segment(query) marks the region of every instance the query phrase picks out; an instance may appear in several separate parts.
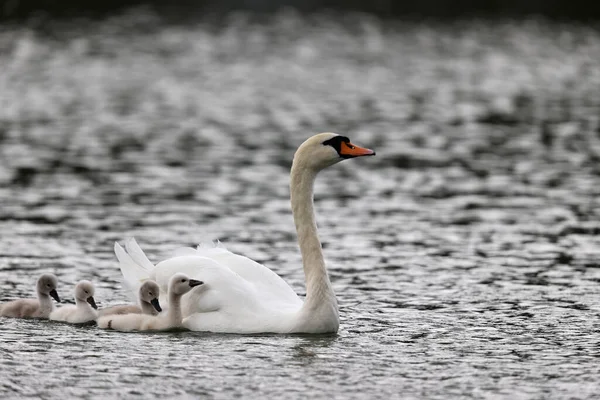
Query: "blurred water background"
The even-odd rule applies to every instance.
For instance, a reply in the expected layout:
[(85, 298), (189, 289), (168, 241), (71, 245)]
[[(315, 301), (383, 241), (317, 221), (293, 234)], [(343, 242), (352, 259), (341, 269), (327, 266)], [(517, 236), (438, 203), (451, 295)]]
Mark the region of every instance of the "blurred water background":
[(39, 17), (5, 21), (0, 28), (0, 302), (31, 295), (38, 274), (52, 271), (59, 277), (61, 297), (69, 302), (75, 281), (90, 278), (97, 286), (96, 299), (100, 307), (129, 301), (112, 250), (114, 241), (133, 235), (156, 263), (178, 247), (218, 238), (231, 249), (266, 264), (304, 295), (303, 276), (289, 204), (288, 175), (294, 150), (307, 136), (324, 131), (342, 132), (358, 144), (377, 149), (377, 157), (346, 161), (323, 173), (316, 186), (317, 217), (330, 274), (339, 299), (342, 322), (338, 336), (218, 335), (186, 332), (162, 334), (123, 334), (48, 322), (1, 319), (0, 324), (0, 397), (5, 398), (198, 398), (435, 398), (580, 399), (597, 397), (600, 389), (600, 201), (600, 33), (594, 24), (528, 16), (516, 19), (397, 19), (362, 13), (280, 11), (261, 15), (244, 11), (175, 21), (144, 6), (99, 19)]

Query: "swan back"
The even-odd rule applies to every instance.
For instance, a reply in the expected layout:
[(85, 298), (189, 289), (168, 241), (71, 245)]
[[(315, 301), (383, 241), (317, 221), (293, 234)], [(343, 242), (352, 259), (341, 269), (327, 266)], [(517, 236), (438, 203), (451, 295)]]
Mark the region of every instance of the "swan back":
[[(189, 247), (178, 249), (176, 254), (183, 256), (193, 256), (200, 257), (195, 264), (196, 270), (187, 274), (203, 279), (206, 288), (215, 288), (215, 280), (231, 280), (231, 275), (226, 272), (219, 273), (223, 268), (228, 269), (251, 285), (255, 290), (256, 294), (262, 297), (265, 302), (282, 303), (288, 304), (293, 308), (302, 306), (302, 302), (291, 287), (278, 275), (270, 269), (247, 257), (233, 253), (224, 247), (221, 243), (217, 242), (213, 247), (202, 243), (195, 249)], [(196, 275), (199, 268), (208, 268), (216, 273), (208, 275)], [(187, 265), (195, 265), (191, 258), (186, 261), (181, 261)], [(161, 263), (161, 268), (166, 265)]]

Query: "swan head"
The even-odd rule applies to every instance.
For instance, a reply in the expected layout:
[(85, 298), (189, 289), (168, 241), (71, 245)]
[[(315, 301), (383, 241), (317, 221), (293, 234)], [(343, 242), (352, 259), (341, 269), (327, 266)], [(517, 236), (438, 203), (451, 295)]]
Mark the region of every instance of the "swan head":
[(152, 305), (158, 312), (162, 311), (159, 301), (160, 290), (158, 285), (155, 281), (149, 280), (144, 282), (141, 286), (139, 290), (139, 297), (140, 301), (148, 303)]
[(37, 291), (42, 294), (51, 296), (58, 302), (60, 302), (60, 299), (56, 290), (57, 286), (57, 278), (52, 274), (44, 274), (39, 277), (37, 284)]
[(94, 296), (95, 290), (94, 286), (91, 282), (86, 280), (81, 280), (83, 281), (78, 282), (75, 288), (75, 299), (81, 301), (89, 303), (92, 308), (96, 309), (98, 308), (95, 302)]
[(185, 274), (181, 273), (177, 273), (171, 277), (169, 285), (169, 292), (178, 295), (182, 295), (188, 292), (194, 288), (194, 287), (202, 285), (204, 283), (202, 281), (191, 279)]
[(348, 137), (333, 133), (321, 133), (311, 137), (301, 144), (294, 157), (294, 165), (302, 164), (303, 166), (317, 170), (321, 170), (346, 159), (364, 156), (374, 156), (376, 152), (370, 149), (363, 148), (352, 143)]

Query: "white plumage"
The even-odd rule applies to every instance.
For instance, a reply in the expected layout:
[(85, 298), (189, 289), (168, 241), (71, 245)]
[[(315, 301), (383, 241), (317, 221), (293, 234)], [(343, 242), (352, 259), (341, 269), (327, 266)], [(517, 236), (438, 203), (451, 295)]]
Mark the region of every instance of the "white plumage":
[[(165, 293), (170, 277), (179, 272), (204, 282), (202, 286), (182, 298), (183, 325), (190, 330), (238, 333), (259, 333), (263, 332), (284, 333), (300, 332), (307, 333), (337, 332), (339, 326), (338, 305), (327, 272), (317, 231), (313, 207), (313, 191), (314, 181), (319, 171), (346, 158), (375, 154), (372, 150), (364, 149), (354, 145), (346, 138), (332, 133), (322, 133), (309, 138), (296, 151), (292, 167), (290, 183), (292, 210), (303, 260), (307, 296), (303, 302), (288, 284), (270, 269), (246, 257), (232, 253), (219, 244), (212, 247), (200, 246), (196, 249), (179, 249), (175, 256), (159, 263), (155, 267), (149, 260), (133, 238), (126, 241), (125, 250), (116, 242), (115, 251), (125, 280), (134, 291), (145, 279), (154, 279)], [(166, 300), (162, 294), (161, 303)]]

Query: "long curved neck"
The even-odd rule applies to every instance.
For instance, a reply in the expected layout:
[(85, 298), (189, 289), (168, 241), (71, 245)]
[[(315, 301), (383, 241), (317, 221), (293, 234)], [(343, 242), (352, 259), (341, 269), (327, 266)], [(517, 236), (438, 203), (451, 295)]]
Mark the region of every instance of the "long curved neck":
[(93, 310), (92, 306), (85, 300), (81, 299), (75, 298), (75, 302), (77, 307), (83, 310)]
[(39, 292), (38, 293), (39, 311), (43, 314), (47, 313), (49, 314), (53, 309), (53, 305), (51, 297), (49, 295)]
[(168, 302), (169, 306), (168, 312), (168, 321), (171, 326), (181, 326), (183, 318), (181, 308), (181, 295), (177, 295), (173, 293), (169, 290), (168, 298), (169, 298)]
[(313, 187), (317, 171), (305, 167), (295, 159), (292, 167), (290, 184), (292, 209), (299, 245), (302, 256), (306, 285), (306, 299), (302, 310), (312, 313), (319, 308), (333, 304), (337, 315), (337, 302), (328, 276), (320, 242), (318, 236), (314, 213), (313, 194)]
[(139, 301), (141, 312), (142, 310), (142, 314), (152, 315), (156, 315), (155, 309), (152, 305), (151, 303), (145, 301), (140, 299), (140, 303)]

